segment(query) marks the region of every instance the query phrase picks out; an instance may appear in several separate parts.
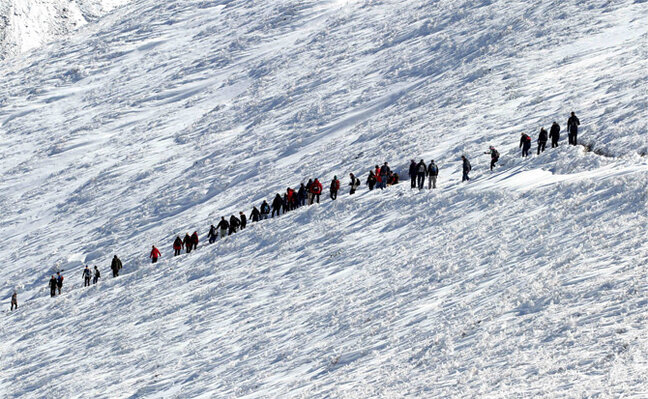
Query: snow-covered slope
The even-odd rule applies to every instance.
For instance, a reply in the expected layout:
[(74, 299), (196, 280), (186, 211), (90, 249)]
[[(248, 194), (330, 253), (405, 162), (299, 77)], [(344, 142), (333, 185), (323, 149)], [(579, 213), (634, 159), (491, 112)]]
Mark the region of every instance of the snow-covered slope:
[[(7, 397), (574, 397), (643, 397), (648, 390), (648, 342), (646, 338), (647, 186), (646, 3), (559, 1), (518, 2), (260, 1), (136, 0), (39, 52), (6, 60), (0, 71), (1, 235), (4, 278), (0, 288), (4, 299), (18, 288), (21, 309), (3, 317), (0, 345), (0, 391)], [(192, 254), (172, 259), (171, 242), (175, 235), (199, 229), (203, 241), (208, 225), (312, 177), (345, 179), (351, 171), (363, 177), (373, 165), (387, 161), (404, 176), (410, 158), (436, 159), (442, 168), (438, 191), (411, 192), (406, 183), (388, 190), (347, 195), (267, 221)], [(533, 134), (556, 119), (563, 127), (572, 109), (582, 120), (580, 139), (594, 151), (564, 145), (527, 160), (518, 159), (517, 141), (522, 130)], [(81, 289), (81, 264), (99, 265), (105, 278), (97, 287)], [(49, 299), (46, 280), (58, 267), (66, 270), (65, 295)], [(460, 184), (460, 154), (467, 154), (475, 167), (470, 184)], [(124, 261), (126, 274), (115, 280), (107, 276), (110, 258), (117, 252)], [(484, 152), (491, 143), (502, 152), (501, 166), (491, 174)], [(152, 266), (146, 257), (152, 243), (164, 250), (161, 262)]]
[(120, 5), (125, 4), (128, 0), (0, 0), (0, 60), (8, 56), (34, 49), (89, 22), (95, 20)]

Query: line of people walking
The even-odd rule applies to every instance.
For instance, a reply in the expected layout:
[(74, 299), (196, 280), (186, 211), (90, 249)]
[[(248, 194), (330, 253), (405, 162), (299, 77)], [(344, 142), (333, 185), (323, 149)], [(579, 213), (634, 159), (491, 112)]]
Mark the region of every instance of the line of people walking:
[[(270, 204), (264, 199), (259, 207), (253, 206), (249, 218), (253, 223), (276, 217), (303, 206), (320, 202), (320, 197), (323, 192), (323, 186), (318, 178), (310, 179), (306, 184), (302, 183), (297, 190), (288, 187), (283, 195), (277, 193)], [(419, 162), (411, 160), (408, 171), (412, 189), (424, 189), (426, 177), (428, 181), (428, 189), (436, 189), (439, 167), (432, 159), (428, 165), (422, 158)], [(223, 216), (217, 225), (211, 225), (207, 237), (209, 244), (216, 242), (219, 236), (222, 239), (246, 228), (248, 217), (241, 211), (238, 216), (231, 215), (229, 220)], [(382, 189), (399, 183), (399, 175), (390, 169), (387, 161), (381, 166), (376, 165), (369, 173), (365, 182), (369, 190)], [(554, 120), (549, 132), (541, 128), (537, 141), (537, 154), (544, 152), (549, 138), (552, 142), (551, 148), (558, 147), (561, 128)], [(174, 257), (180, 255), (183, 249), (189, 254), (198, 248), (199, 236), (196, 230), (190, 236), (187, 232), (182, 240), (178, 234), (173, 242)], [(572, 111), (567, 123), (569, 145), (577, 145), (578, 128), (581, 122)], [(61, 294), (64, 278), (61, 271), (50, 277), (49, 284), (51, 297)], [(101, 276), (96, 265), (92, 272), (87, 265), (81, 272), (85, 287), (89, 286), (92, 278), (92, 284), (97, 284)], [(531, 146), (531, 137), (525, 133), (522, 133), (519, 146), (522, 150), (522, 157), (528, 157)], [(329, 196), (331, 200), (336, 200), (341, 187), (339, 179), (335, 175), (329, 184)], [(472, 167), (466, 155), (462, 155), (462, 182), (469, 181)], [(494, 169), (501, 156), (493, 145), (484, 154), (490, 155), (490, 171)], [(118, 277), (123, 266), (120, 259), (115, 254), (110, 265), (114, 277)], [(352, 196), (361, 185), (360, 179), (350, 172), (349, 193)], [(153, 264), (162, 256), (160, 250), (153, 245), (149, 256)], [(17, 292), (14, 292), (11, 298), (11, 310), (18, 309)]]

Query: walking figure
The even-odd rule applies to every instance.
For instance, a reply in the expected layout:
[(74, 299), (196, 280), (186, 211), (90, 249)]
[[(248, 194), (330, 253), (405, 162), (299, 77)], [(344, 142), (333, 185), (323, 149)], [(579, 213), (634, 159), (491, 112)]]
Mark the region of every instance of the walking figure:
[(580, 121), (579, 120), (576, 116), (574, 112), (571, 112), (571, 115), (568, 120), (567, 123), (568, 134), (569, 144), (573, 145), (577, 145), (577, 141), (578, 127), (580, 125)]
[(90, 286), (91, 274), (91, 272), (87, 265), (82, 272), (82, 276), (84, 280), (84, 287), (89, 286)]
[(462, 182), (468, 181), (470, 180), (469, 175), (468, 175), (471, 170), (471, 165), (469, 161), (464, 155), (461, 156), (462, 162), (462, 171), (463, 173), (462, 178)]
[(11, 309), (9, 310), (13, 311), (13, 310), (18, 308), (17, 296), (17, 292), (15, 291), (14, 291), (11, 298)]

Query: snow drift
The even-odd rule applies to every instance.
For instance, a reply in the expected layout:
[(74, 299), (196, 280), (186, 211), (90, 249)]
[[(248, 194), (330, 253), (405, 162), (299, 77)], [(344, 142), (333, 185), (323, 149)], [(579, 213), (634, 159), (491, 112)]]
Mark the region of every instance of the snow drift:
[[(645, 4), (640, 2), (536, 2), (256, 1), (138, 0), (40, 51), (4, 61), (0, 83), (1, 218), (4, 299), (17, 288), (21, 309), (3, 315), (0, 390), (7, 397), (590, 397), (642, 397), (647, 390), (648, 344), (646, 337), (647, 182)], [(174, 236), (199, 229), (203, 242), (209, 223), (257, 204), (313, 176), (327, 183), (336, 174), (345, 184), (350, 171), (364, 178), (373, 165), (387, 161), (404, 177), (410, 158), (435, 159), (440, 167), (439, 190), (418, 192), (402, 184), (382, 192), (359, 191), (267, 221), (189, 255), (171, 258)], [(561, 146), (524, 161), (518, 157), (517, 143), (521, 130), (533, 135), (556, 119), (564, 128), (570, 110), (581, 118), (580, 147)], [(64, 296), (48, 298), (47, 278), (58, 269), (65, 269)], [(98, 286), (82, 289), (81, 267), (98, 264), (104, 277)], [(474, 167), (471, 183), (460, 184), (460, 154), (467, 154)], [(115, 280), (106, 276), (113, 253), (123, 259), (126, 273)], [(491, 174), (485, 152), (490, 144), (501, 150), (500, 166)], [(164, 251), (161, 262), (151, 266), (146, 256), (153, 243)]]

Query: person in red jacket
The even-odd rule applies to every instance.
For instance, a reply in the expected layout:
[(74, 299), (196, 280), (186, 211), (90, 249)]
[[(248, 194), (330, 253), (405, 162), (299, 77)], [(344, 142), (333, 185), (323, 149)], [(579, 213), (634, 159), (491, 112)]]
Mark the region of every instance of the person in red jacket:
[(381, 190), (384, 188), (383, 185), (383, 179), (380, 174), (380, 168), (377, 164), (375, 167), (374, 174), (376, 181), (376, 188), (380, 188)]
[(152, 249), (150, 255), (151, 260), (152, 258), (152, 263), (156, 263), (158, 259), (161, 255), (160, 251), (154, 246), (152, 246)]
[(293, 210), (294, 208), (293, 204), (294, 200), (295, 193), (294, 190), (289, 187), (288, 186), (286, 193), (286, 205), (288, 210)]
[(335, 175), (332, 181), (331, 180), (330, 191), (330, 197), (333, 201), (337, 198), (337, 194), (340, 187), (340, 183), (336, 176)]
[(316, 200), (318, 204), (319, 202), (321, 192), (322, 194), (323, 187), (322, 185), (317, 178), (313, 181), (313, 182), (310, 188), (311, 192), (313, 196), (311, 200), (311, 204)]
[(191, 237), (191, 245), (192, 245), (194, 250), (197, 249), (197, 246), (199, 242), (199, 237), (197, 231), (194, 231), (194, 232)]
[(183, 243), (182, 239), (178, 236), (177, 236), (173, 244), (174, 254), (174, 256), (176, 256), (180, 255), (182, 247), (183, 247)]

